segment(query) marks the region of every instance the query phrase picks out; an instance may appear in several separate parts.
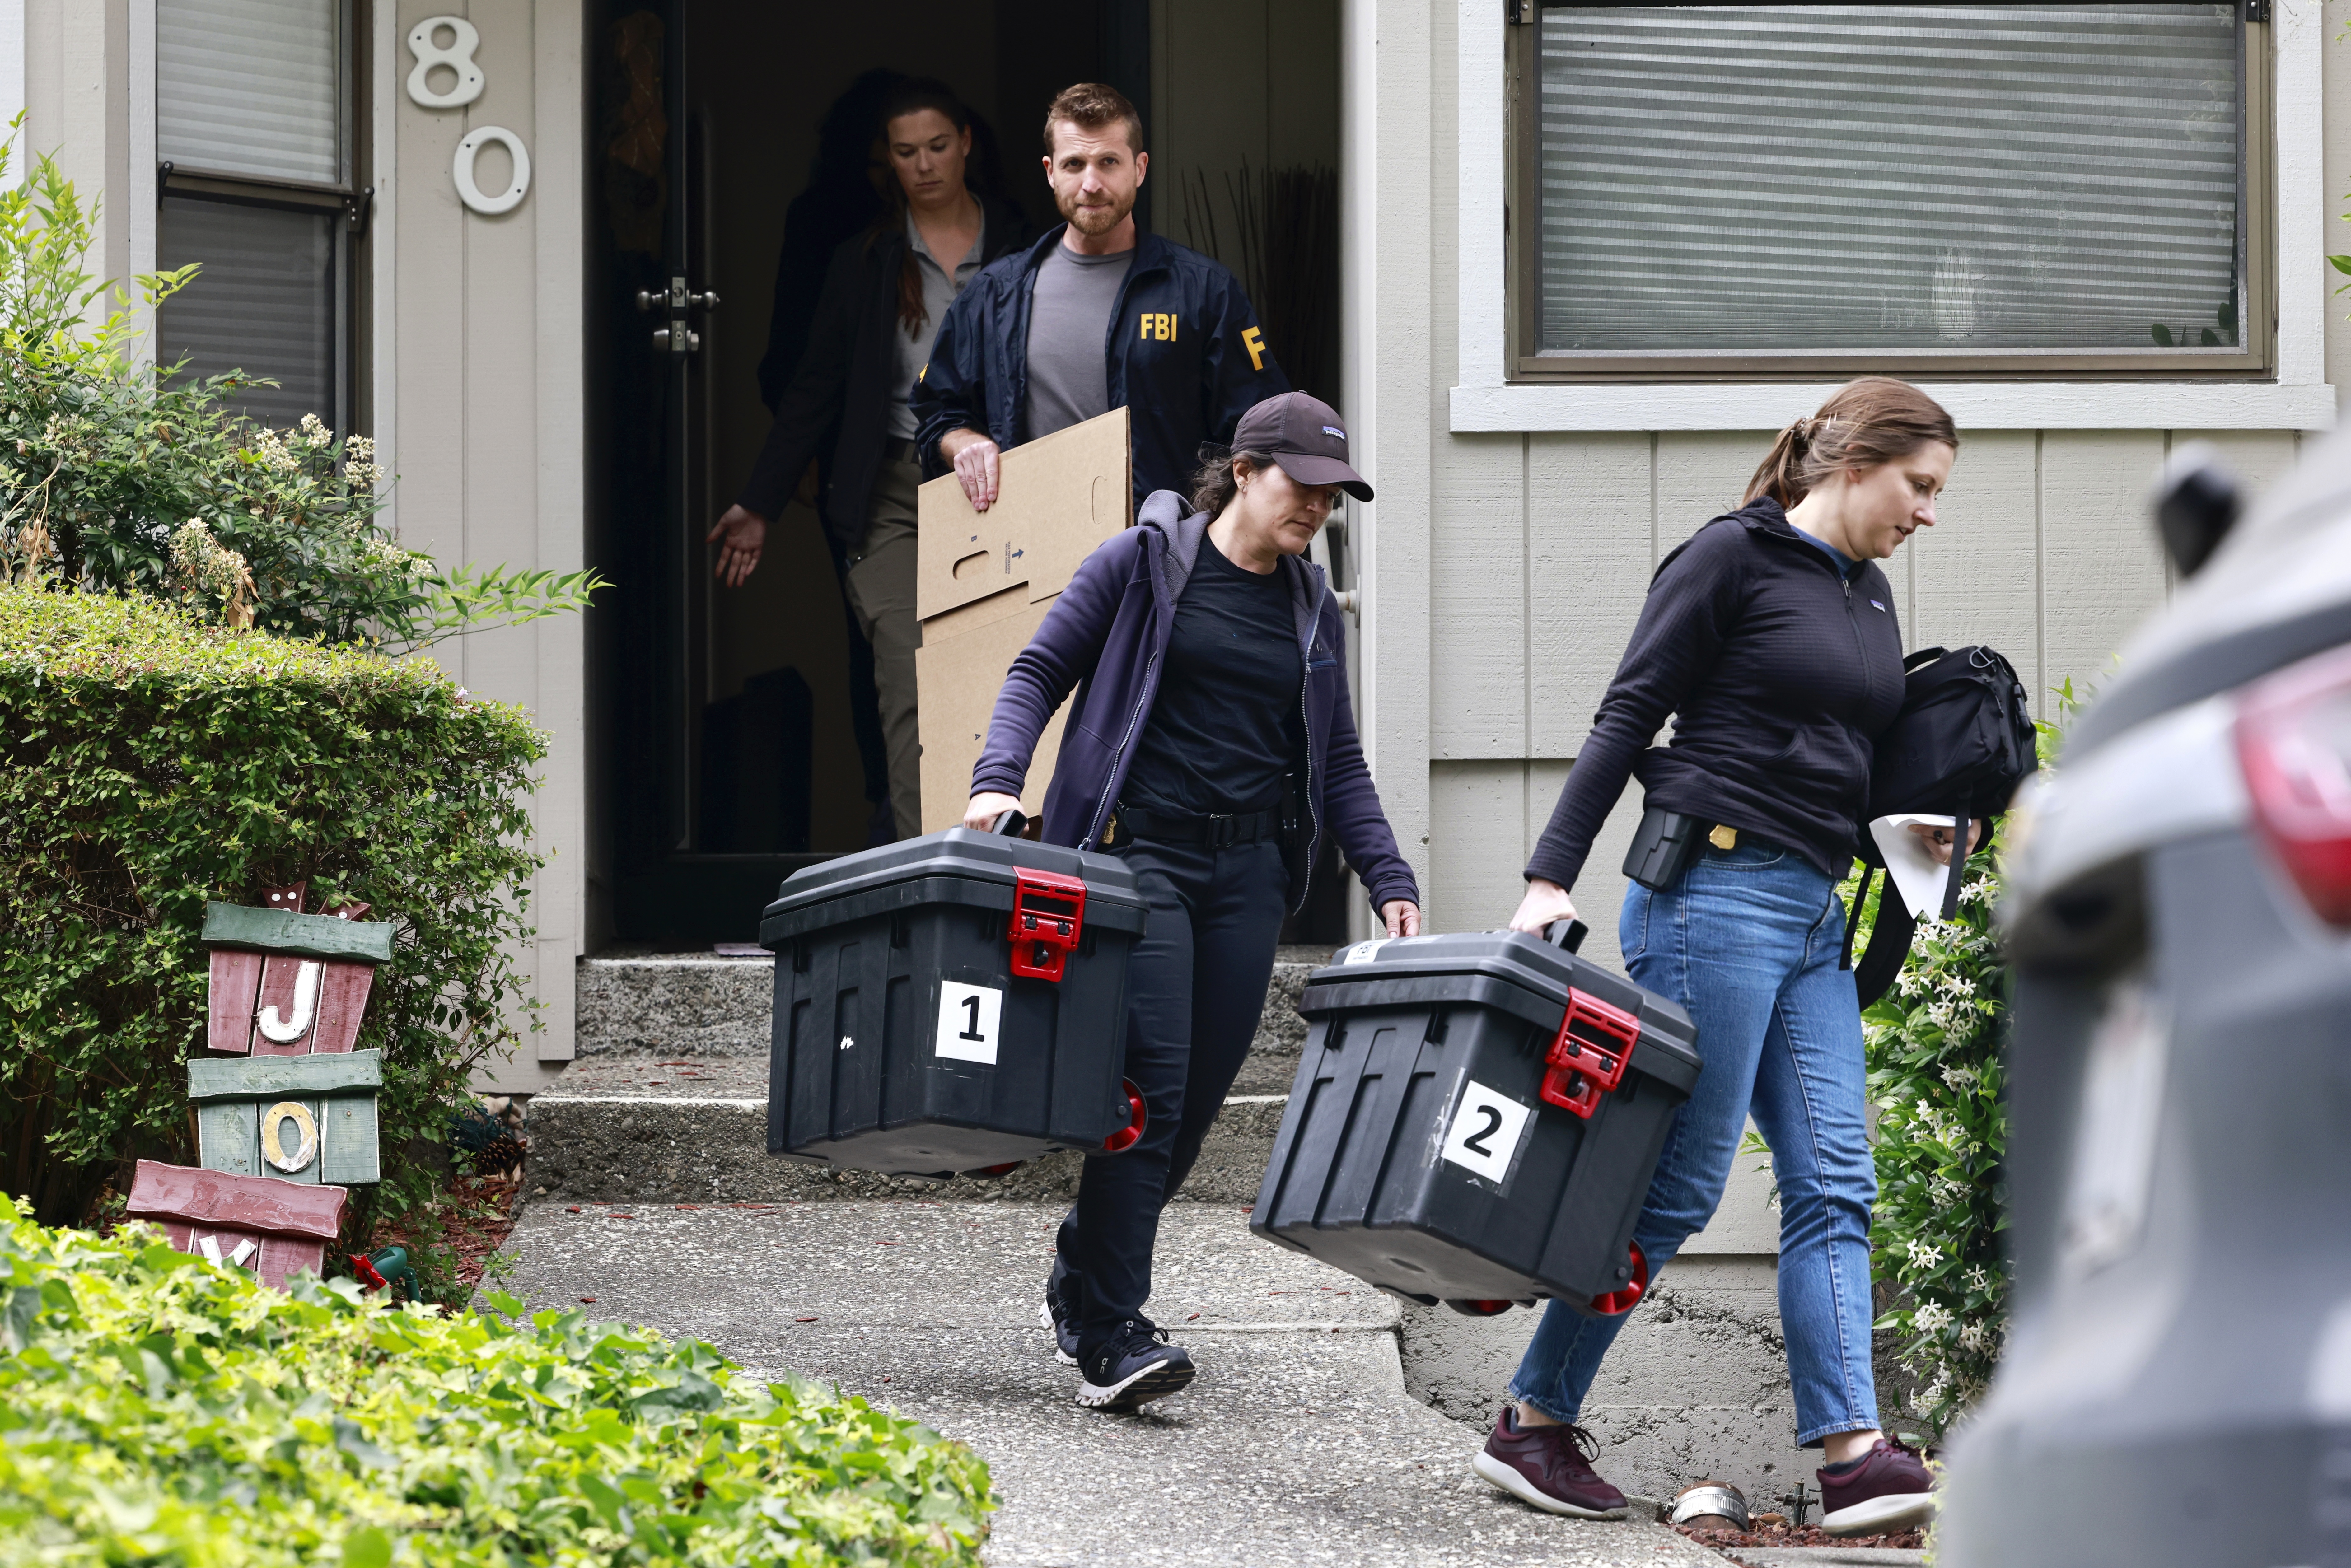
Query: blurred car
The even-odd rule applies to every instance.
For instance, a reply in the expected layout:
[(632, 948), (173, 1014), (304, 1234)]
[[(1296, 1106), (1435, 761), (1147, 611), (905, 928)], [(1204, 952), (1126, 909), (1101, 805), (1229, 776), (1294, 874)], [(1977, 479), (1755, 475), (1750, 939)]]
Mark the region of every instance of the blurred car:
[(2351, 1562), (2351, 433), (2327, 439), (2234, 528), (2231, 490), (2209, 451), (2182, 450), (2158, 496), (2164, 535), (2185, 582), (2124, 651), (2119, 672), (2073, 726), (2054, 771), (2029, 785), (2012, 819), (2001, 926), (2015, 977), (2010, 1061), (2011, 1336), (1993, 1388), (1951, 1448), (1937, 1561), (1949, 1568), (2066, 1563), (2262, 1568)]

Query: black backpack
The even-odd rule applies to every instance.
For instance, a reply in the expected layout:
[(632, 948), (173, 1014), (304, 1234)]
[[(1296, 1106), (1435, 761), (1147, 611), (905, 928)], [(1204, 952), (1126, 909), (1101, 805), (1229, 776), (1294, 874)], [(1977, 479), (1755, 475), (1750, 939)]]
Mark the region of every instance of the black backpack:
[[(1905, 658), (1906, 695), (1899, 715), (1876, 742), (1869, 801), (1862, 819), (1859, 851), (1865, 871), (1853, 910), (1857, 916), (1876, 873), (1886, 863), (1867, 823), (1894, 813), (1944, 814), (1955, 817), (1954, 852), (1940, 911), (1943, 920), (1954, 918), (1965, 874), (1965, 846), (1972, 821), (1989, 821), (2006, 810), (2018, 786), (2037, 768), (2035, 737), (2024, 687), (2008, 660), (1988, 646), (1920, 649)], [(1881, 894), (1878, 917), (1855, 977), (1862, 1006), (1867, 1007), (1888, 989), (1906, 960), (1917, 924), (1904, 898), (1888, 909)], [(1853, 927), (1849, 922), (1843, 964), (1852, 967)]]

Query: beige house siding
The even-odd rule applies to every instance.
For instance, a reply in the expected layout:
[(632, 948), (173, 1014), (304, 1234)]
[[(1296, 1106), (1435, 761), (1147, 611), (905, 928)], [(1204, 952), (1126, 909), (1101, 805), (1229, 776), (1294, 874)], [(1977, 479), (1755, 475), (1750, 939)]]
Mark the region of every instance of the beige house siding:
[[(378, 276), (374, 304), (379, 435), (397, 479), (392, 520), (402, 540), (443, 560), (571, 571), (582, 565), (583, 18), (580, 0), (535, 0), (529, 5), (404, 0), (378, 11), (373, 52)], [(583, 622), (575, 616), (454, 638), (434, 654), (468, 690), (527, 707), (551, 742), (535, 806), (538, 848), (553, 857), (531, 888), (536, 948), (519, 958), (533, 977), (541, 1028), (495, 1076), (513, 1087), (532, 1087), (541, 1069), (573, 1055), (573, 976), (583, 936), (586, 759)], [(426, 110), (406, 97), (407, 28), (434, 15), (464, 15), (480, 30), (484, 93), (463, 109)], [(500, 125), (523, 137), (532, 164), (529, 194), (511, 213), (486, 217), (463, 206), (450, 175), (456, 145), (469, 131)], [(507, 167), (503, 148), (482, 152), (477, 183), (498, 190)]]

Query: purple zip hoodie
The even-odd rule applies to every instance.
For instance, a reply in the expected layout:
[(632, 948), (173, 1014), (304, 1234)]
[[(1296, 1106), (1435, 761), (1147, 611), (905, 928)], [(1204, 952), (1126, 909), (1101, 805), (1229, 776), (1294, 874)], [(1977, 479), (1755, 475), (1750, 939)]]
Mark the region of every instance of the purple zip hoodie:
[[(1170, 491), (1157, 491), (1142, 503), (1136, 526), (1102, 544), (1081, 564), (1005, 678), (972, 780), (972, 792), (1020, 793), (1039, 737), (1057, 707), (1076, 688), (1047, 800), (1042, 831), (1046, 841), (1093, 850), (1125, 780), (1135, 744), (1153, 706), (1177, 605), (1210, 521)], [(1290, 858), (1292, 909), (1303, 904), (1310, 869), (1327, 829), (1364, 884), (1374, 909), (1394, 899), (1420, 902), (1416, 881), (1397, 848), (1364, 758), (1347, 689), (1343, 619), (1321, 568), (1297, 557), (1283, 558), (1306, 672), (1302, 700), (1308, 740), (1308, 841)]]

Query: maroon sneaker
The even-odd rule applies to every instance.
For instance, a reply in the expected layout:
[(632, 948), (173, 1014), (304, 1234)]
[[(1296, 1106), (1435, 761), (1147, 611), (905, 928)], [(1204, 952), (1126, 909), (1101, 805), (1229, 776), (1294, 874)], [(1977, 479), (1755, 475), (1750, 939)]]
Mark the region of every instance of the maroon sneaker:
[(1921, 1527), (1930, 1520), (1935, 1509), (1933, 1480), (1918, 1453), (1899, 1443), (1881, 1437), (1861, 1459), (1817, 1470), (1823, 1511), (1820, 1528), (1834, 1536), (1898, 1531)]
[(1589, 1462), (1597, 1453), (1597, 1443), (1584, 1428), (1572, 1425), (1520, 1427), (1514, 1405), (1505, 1405), (1483, 1451), (1473, 1458), (1473, 1470), (1492, 1485), (1537, 1508), (1558, 1514), (1587, 1519), (1614, 1520), (1625, 1518), (1627, 1504), (1623, 1493), (1598, 1476)]

